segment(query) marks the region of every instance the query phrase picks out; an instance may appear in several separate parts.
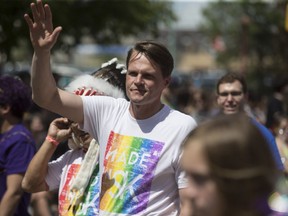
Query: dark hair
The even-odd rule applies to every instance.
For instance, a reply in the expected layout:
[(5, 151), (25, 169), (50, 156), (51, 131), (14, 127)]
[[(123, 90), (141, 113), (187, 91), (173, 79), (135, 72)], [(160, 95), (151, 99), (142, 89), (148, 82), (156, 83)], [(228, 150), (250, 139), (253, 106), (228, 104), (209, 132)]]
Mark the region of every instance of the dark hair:
[(286, 78), (278, 77), (278, 79), (274, 81), (273, 86), (273, 91), (276, 92), (282, 93), (286, 86), (288, 86), (288, 79)]
[(278, 175), (277, 167), (267, 141), (257, 127), (247, 115), (238, 113), (229, 115), (220, 115), (201, 124), (188, 135), (184, 143), (184, 156), (185, 154), (185, 148), (189, 145), (200, 145), (203, 150), (204, 156), (207, 160), (209, 168), (210, 175), (216, 183), (217, 187), (221, 194), (226, 204), (225, 215), (246, 215), (239, 213), (246, 210), (251, 212), (258, 208), (254, 206), (263, 201), (267, 202), (268, 196), (273, 192)]
[(145, 55), (151, 63), (151, 64), (155, 64), (156, 66), (160, 68), (163, 77), (165, 78), (170, 76), (173, 70), (174, 66), (174, 61), (172, 56), (168, 49), (163, 45), (157, 42), (153, 41), (142, 41), (135, 44), (134, 47), (129, 50), (127, 55), (126, 62), (127, 69), (129, 69), (129, 63), (131, 59), (132, 53), (135, 52)]
[(239, 81), (241, 83), (243, 92), (245, 95), (247, 92), (247, 84), (245, 78), (241, 73), (234, 72), (230, 72), (226, 74), (219, 79), (216, 86), (217, 94), (219, 94), (219, 87), (221, 84), (228, 83), (233, 83), (235, 81)]
[(284, 113), (280, 112), (276, 112), (273, 116), (273, 117), (270, 128), (272, 133), (273, 133), (274, 136), (277, 136), (279, 131), (279, 129), (283, 129), (282, 130), (284, 129), (280, 128), (282, 123), (282, 121), (286, 119), (288, 122), (288, 116)]
[(32, 104), (32, 100), (31, 87), (26, 84), (19, 78), (17, 77), (7, 76), (3, 76), (1, 77), (0, 78), (0, 104), (3, 105), (9, 105), (11, 108), (11, 113), (15, 116), (19, 118), (22, 118), (25, 112), (29, 109)]

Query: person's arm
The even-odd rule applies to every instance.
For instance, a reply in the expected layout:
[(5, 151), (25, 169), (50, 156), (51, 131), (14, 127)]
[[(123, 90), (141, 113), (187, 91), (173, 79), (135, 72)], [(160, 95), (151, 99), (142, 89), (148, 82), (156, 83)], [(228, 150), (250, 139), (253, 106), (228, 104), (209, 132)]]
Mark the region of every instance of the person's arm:
[(0, 216), (14, 215), (14, 213), (17, 208), (16, 208), (18, 205), (23, 194), (23, 191), (21, 187), (21, 182), (23, 178), (23, 175), (21, 174), (12, 174), (7, 176), (7, 188), (1, 200), (0, 205)]
[(69, 124), (68, 119), (64, 118), (58, 118), (51, 122), (48, 132), (48, 136), (53, 139), (46, 139), (31, 161), (26, 172), (22, 182), (22, 188), (26, 191), (31, 193), (48, 190), (48, 187), (45, 181), (45, 179), (48, 169), (48, 165), (49, 161), (57, 147), (56, 143), (52, 143), (54, 142), (50, 140), (54, 140), (60, 143), (65, 140), (69, 137), (71, 133), (71, 129), (69, 128)]
[(28, 25), (30, 33), (30, 37), (34, 50), (31, 68), (31, 83), (33, 96), (33, 100), (40, 106), (51, 111), (59, 114), (79, 123), (83, 123), (83, 114), (82, 101), (80, 97), (74, 94), (62, 90), (58, 88), (51, 71), (50, 58), (52, 48), (56, 42), (59, 35), (62, 29), (60, 26), (54, 29), (53, 30), (52, 15), (50, 8), (46, 3), (43, 7), (42, 0), (37, 0), (36, 4), (31, 2), (31, 6), (33, 21), (27, 13), (24, 17)]
[(57, 147), (55, 146), (50, 142), (46, 140), (44, 142), (31, 161), (25, 174), (24, 178), (22, 182), (22, 188), (27, 192), (32, 193), (42, 191), (46, 191), (49, 189), (45, 181), (45, 177), (47, 173), (48, 169), (48, 163), (50, 159), (55, 151)]

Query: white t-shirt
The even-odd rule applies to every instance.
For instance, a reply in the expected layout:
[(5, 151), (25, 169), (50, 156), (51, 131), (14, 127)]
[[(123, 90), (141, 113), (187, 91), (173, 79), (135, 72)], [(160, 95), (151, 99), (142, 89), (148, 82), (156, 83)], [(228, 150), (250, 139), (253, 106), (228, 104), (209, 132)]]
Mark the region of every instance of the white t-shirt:
[(178, 189), (186, 187), (187, 183), (179, 164), (181, 152), (180, 146), (183, 140), (190, 131), (196, 127), (196, 122), (192, 117), (171, 109), (166, 105), (156, 115), (144, 120), (136, 120), (130, 115), (129, 108), (130, 103), (124, 99), (116, 99), (109, 97), (102, 96), (100, 97), (82, 97), (84, 112), (84, 122), (83, 129), (90, 133), (98, 142), (100, 146), (100, 180), (101, 189), (100, 208), (101, 215), (179, 215), (179, 196)]
[(45, 180), (49, 187), (49, 190), (58, 190), (58, 205), (59, 215), (63, 216), (67, 216), (71, 215), (76, 216), (92, 216), (99, 215), (99, 175), (99, 166), (96, 166), (93, 172), (88, 185), (85, 191), (84, 196), (81, 203), (77, 208), (74, 215), (68, 212), (70, 203), (69, 198), (69, 192), (72, 186), (72, 181), (76, 176), (80, 169), (81, 164), (84, 158), (85, 154), (82, 149), (77, 149), (75, 150), (71, 150), (67, 152), (57, 159), (53, 161), (48, 163), (48, 172), (45, 178)]

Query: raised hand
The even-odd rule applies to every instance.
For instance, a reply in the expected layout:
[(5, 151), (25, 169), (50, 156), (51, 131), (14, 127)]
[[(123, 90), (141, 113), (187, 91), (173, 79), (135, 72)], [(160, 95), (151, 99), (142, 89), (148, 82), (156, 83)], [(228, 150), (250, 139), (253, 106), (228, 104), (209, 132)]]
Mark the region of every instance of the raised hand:
[(43, 5), (41, 0), (37, 0), (36, 4), (31, 2), (30, 6), (32, 11), (33, 19), (33, 21), (28, 14), (25, 14), (24, 17), (28, 25), (30, 33), (30, 38), (35, 51), (35, 52), (40, 51), (50, 51), (56, 42), (60, 32), (63, 29), (60, 26), (54, 29), (53, 30), (52, 15), (50, 8), (48, 4)]
[(71, 123), (67, 118), (55, 118), (50, 124), (48, 131), (48, 135), (56, 139), (57, 141), (61, 142), (67, 140), (71, 135), (72, 131), (70, 127)]

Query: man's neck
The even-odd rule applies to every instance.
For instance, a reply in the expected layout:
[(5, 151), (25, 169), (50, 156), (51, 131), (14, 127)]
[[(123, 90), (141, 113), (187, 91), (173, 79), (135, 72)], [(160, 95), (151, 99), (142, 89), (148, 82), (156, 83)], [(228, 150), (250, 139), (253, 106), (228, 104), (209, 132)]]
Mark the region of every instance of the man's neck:
[(141, 105), (130, 104), (129, 111), (132, 116), (133, 117), (138, 120), (143, 120), (151, 117), (160, 111), (164, 106), (164, 104), (160, 103), (156, 106), (154, 105), (149, 106), (145, 106)]

